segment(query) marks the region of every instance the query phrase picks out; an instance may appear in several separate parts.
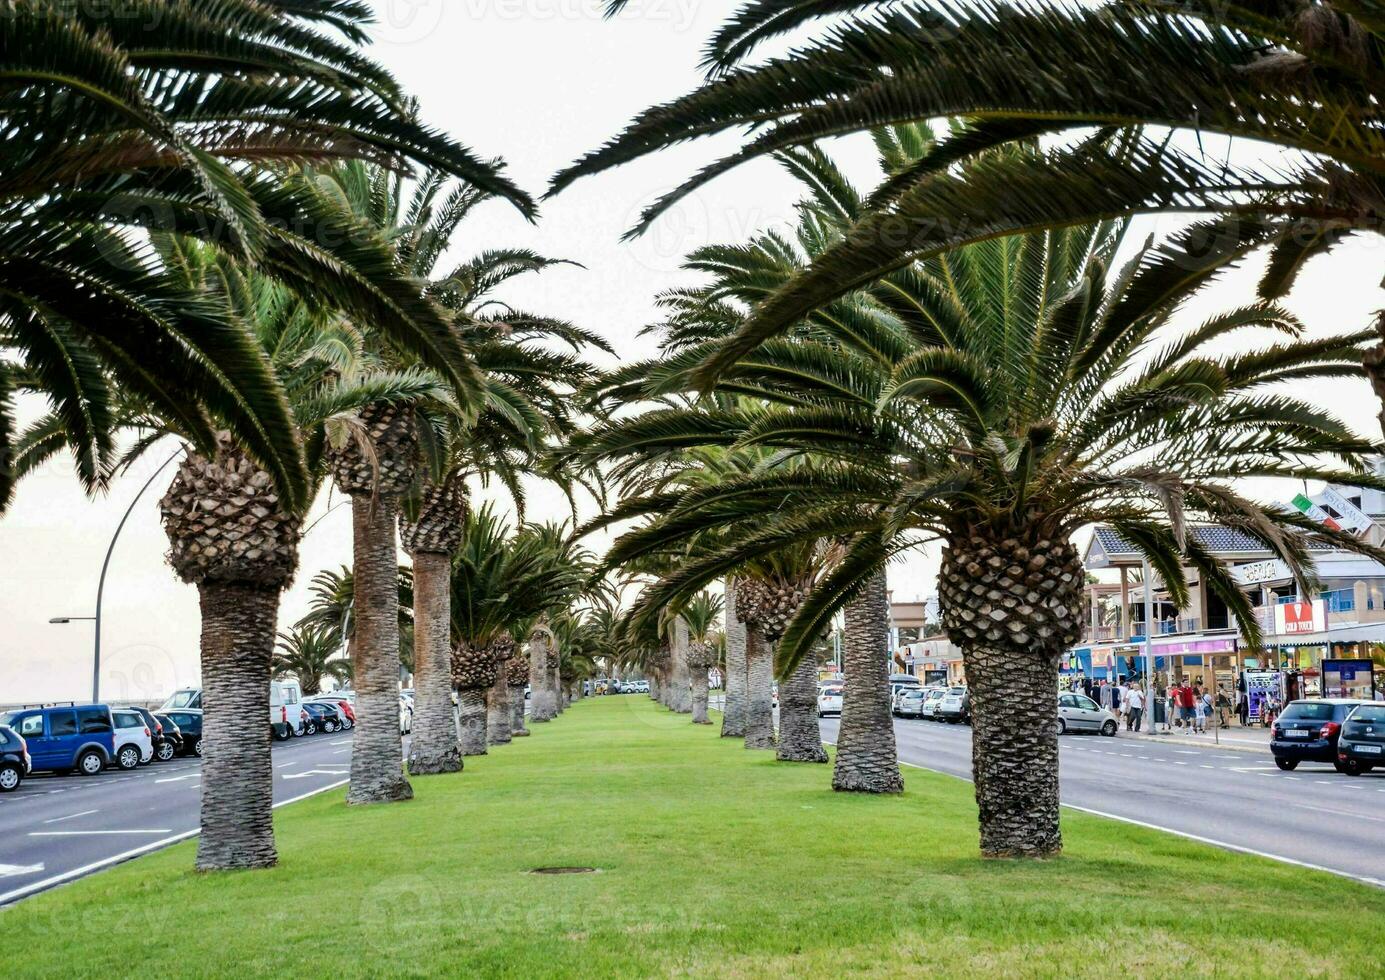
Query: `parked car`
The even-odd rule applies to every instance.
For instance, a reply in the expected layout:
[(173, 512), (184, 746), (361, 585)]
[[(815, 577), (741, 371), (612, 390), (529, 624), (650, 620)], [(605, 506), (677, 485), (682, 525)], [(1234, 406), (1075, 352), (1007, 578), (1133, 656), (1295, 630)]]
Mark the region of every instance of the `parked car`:
[(1064, 693), (1058, 696), (1058, 710), (1057, 731), (1059, 735), (1076, 731), (1098, 732), (1106, 736), (1115, 736), (1118, 728), (1117, 720), (1096, 702), (1082, 694)]
[(1338, 758), (1338, 744), (1343, 723), (1354, 708), (1364, 703), (1355, 699), (1312, 699), (1291, 701), (1275, 720), (1271, 730), (1270, 748), (1276, 764), (1281, 770), (1292, 771), (1302, 761), (1315, 761), (1332, 763), (1339, 771), (1345, 772), (1346, 768)]
[(144, 763), (152, 761), (154, 755), (152, 732), (138, 712), (127, 708), (112, 708), (111, 713), (114, 731), (114, 757), (117, 765), (123, 770), (132, 770)]
[(918, 677), (908, 674), (891, 674), (889, 678), (891, 705), (893, 709), (896, 697), (903, 689), (917, 689), (922, 686)]
[(74, 769), (84, 775), (96, 775), (113, 761), (115, 749), (113, 724), (109, 706), (103, 704), (23, 708), (7, 713), (0, 722), (14, 729), (25, 742), (31, 757), (32, 771), (68, 772)]
[(348, 730), (354, 727), (355, 721), (354, 709), (349, 701), (344, 698), (333, 695), (313, 695), (306, 700), (324, 704), (336, 709), (342, 729)]
[(142, 717), (146, 727), (150, 730), (153, 743), (153, 753), (150, 759), (144, 761), (144, 765), (157, 759), (163, 762), (173, 758), (174, 753), (170, 744), (166, 744), (162, 724), (154, 713), (143, 707), (137, 706), (129, 706), (126, 710), (134, 711)]
[(171, 709), (191, 708), (200, 710), (202, 706), (202, 688), (183, 688), (175, 691), (168, 697), (160, 708), (161, 712)]
[(1363, 703), (1354, 708), (1343, 721), (1337, 748), (1337, 763), (1340, 770), (1349, 775), (1359, 775), (1379, 766), (1385, 766), (1385, 704), (1375, 703)]
[(647, 680), (626, 681), (622, 685), (621, 693), (640, 693), (649, 694), (649, 684)]
[(166, 711), (167, 716), (177, 725), (182, 742), (181, 753), (187, 755), (202, 756), (202, 729), (203, 715), (200, 709), (185, 708)]
[(14, 729), (6, 725), (0, 725), (0, 792), (11, 792), (18, 788), (22, 781), (31, 772), (32, 764), (25, 741)]
[(947, 688), (930, 688), (925, 691), (925, 696), (920, 708), (919, 718), (929, 720), (938, 720), (937, 711), (947, 692)]
[(819, 718), (829, 715), (841, 716), (843, 700), (843, 689), (839, 687), (827, 687), (822, 690), (817, 699), (817, 713)]
[(922, 717), (922, 706), (928, 693), (922, 689), (903, 689), (898, 696), (894, 713), (900, 717), (911, 717), (918, 718)]
[(400, 712), (400, 731), (401, 735), (410, 733), (412, 729), (413, 715), (413, 706), (411, 701), (407, 698), (401, 695), (399, 702)]
[(310, 717), (309, 723), (312, 729), (309, 734), (319, 731), (327, 733), (333, 733), (339, 730), (342, 726), (337, 709), (333, 706), (324, 702), (310, 701), (304, 701), (303, 708), (308, 712)]
[(955, 686), (947, 689), (937, 708), (935, 713), (938, 718), (949, 723), (970, 723), (969, 704), (966, 686)]
[[(269, 685), (269, 720), (274, 736), (280, 740), (284, 740), (295, 734), (302, 735), (301, 727), (303, 719), (301, 690), (297, 681), (289, 680), (276, 681), (270, 680)], [(176, 691), (167, 698), (159, 710), (166, 712), (171, 709), (202, 709), (203, 693), (202, 688), (184, 688)]]
[[(174, 757), (187, 754), (189, 750), (184, 746), (184, 737), (180, 728), (168, 714), (155, 713), (156, 720), (160, 723), (163, 742), (163, 746), (156, 746), (156, 753), (162, 762)], [(161, 753), (165, 748), (169, 753), (166, 759)]]

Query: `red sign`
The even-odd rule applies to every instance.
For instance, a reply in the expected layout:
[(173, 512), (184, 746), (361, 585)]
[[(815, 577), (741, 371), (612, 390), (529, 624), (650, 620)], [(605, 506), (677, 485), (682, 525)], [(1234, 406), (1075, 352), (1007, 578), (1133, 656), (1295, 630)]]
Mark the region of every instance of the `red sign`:
[(1284, 603), (1284, 634), (1311, 633), (1315, 631), (1313, 611), (1313, 604), (1310, 602)]

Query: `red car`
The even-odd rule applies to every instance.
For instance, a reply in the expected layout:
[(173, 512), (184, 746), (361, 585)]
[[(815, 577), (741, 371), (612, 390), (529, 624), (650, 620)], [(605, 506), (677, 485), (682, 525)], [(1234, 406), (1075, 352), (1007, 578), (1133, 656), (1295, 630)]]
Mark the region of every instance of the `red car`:
[(346, 721), (344, 728), (349, 729), (354, 727), (355, 719), (354, 711), (348, 699), (325, 696), (314, 696), (306, 699), (315, 702), (328, 704), (340, 710)]

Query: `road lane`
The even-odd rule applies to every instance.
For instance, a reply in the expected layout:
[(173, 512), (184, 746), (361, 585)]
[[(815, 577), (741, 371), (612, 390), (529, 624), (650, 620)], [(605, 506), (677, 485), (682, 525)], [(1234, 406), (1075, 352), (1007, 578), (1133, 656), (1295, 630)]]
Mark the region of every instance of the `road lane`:
[[(1304, 763), (1293, 774), (1277, 770), (1269, 753), (1235, 752), (1141, 740), (1123, 736), (1072, 735), (1060, 737), (1060, 795), (1064, 804), (1107, 816), (1157, 827), (1210, 842), (1324, 869), (1385, 887), (1385, 771), (1353, 778), (1336, 773), (1329, 764)], [(965, 726), (897, 718), (894, 725), (901, 762), (969, 779), (971, 775), (971, 729)], [(835, 743), (838, 718), (822, 719), (823, 738)]]
[[(201, 774), (200, 759), (190, 757), (152, 764), (133, 771), (110, 770), (95, 776), (32, 774), (17, 791), (0, 797), (0, 907), (116, 862), (194, 835), (199, 825)], [(273, 744), (274, 799), (276, 807), (341, 783), (348, 779), (351, 737), (346, 732), (339, 736), (319, 735)]]

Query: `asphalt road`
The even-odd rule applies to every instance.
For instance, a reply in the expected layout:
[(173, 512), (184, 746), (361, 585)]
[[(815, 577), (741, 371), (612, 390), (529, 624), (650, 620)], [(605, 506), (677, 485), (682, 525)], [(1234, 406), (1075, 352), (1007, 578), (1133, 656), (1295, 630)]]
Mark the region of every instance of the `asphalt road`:
[[(1278, 771), (1268, 753), (1224, 750), (1155, 742), (1126, 736), (1071, 735), (1060, 737), (1060, 791), (1063, 804), (1085, 811), (1174, 832), (1217, 845), (1327, 870), (1385, 888), (1385, 770), (1356, 777), (1341, 776), (1329, 764), (1303, 763), (1292, 773)], [(968, 779), (971, 775), (971, 730), (966, 726), (908, 719), (894, 720), (900, 762)], [(835, 742), (839, 719), (822, 719), (823, 740)]]
[[(97, 776), (33, 774), (15, 792), (0, 796), (0, 906), (120, 861), (194, 835), (198, 829), (201, 777), (199, 758), (180, 757), (165, 763), (156, 762), (133, 771), (108, 770)], [(275, 806), (348, 781), (352, 733), (312, 735), (273, 745)]]

